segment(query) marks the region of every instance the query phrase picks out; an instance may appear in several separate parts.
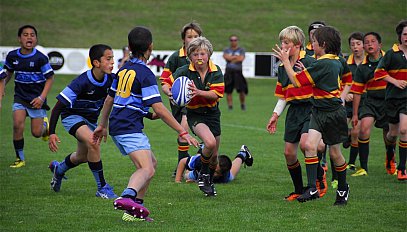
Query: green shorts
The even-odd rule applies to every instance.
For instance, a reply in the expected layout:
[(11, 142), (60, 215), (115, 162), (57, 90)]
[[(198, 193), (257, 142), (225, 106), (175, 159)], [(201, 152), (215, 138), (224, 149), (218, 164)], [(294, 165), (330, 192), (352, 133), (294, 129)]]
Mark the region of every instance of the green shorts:
[(359, 117), (361, 119), (365, 117), (373, 117), (375, 120), (375, 127), (378, 128), (387, 128), (388, 126), (388, 122), (386, 117), (385, 108), (385, 100), (380, 98), (369, 98), (367, 97), (364, 101), (360, 108)]
[(400, 114), (407, 114), (407, 99), (390, 99), (385, 101), (385, 110), (387, 118), (389, 123), (394, 124), (396, 124), (400, 122)]
[(312, 108), (312, 103), (305, 103), (301, 104), (291, 104), (288, 109), (285, 122), (285, 127), (284, 142), (295, 143), (299, 142), (302, 134), (304, 133), (308, 133), (310, 117)]
[(198, 112), (190, 110), (187, 110), (187, 118), (188, 124), (192, 132), (196, 135), (194, 131), (194, 127), (199, 123), (203, 123), (208, 126), (210, 130), (215, 137), (221, 135), (221, 131), (220, 120), (221, 112), (217, 109), (215, 110), (210, 110), (202, 112)]
[(322, 134), (322, 138), (325, 144), (329, 145), (333, 145), (342, 143), (346, 141), (348, 136), (348, 128), (345, 107), (340, 107), (333, 111), (322, 111), (315, 108), (312, 109), (312, 113), (310, 121), (309, 129), (313, 129), (318, 131)]
[(186, 115), (187, 111), (186, 107), (181, 107), (177, 105), (173, 104), (170, 102), (171, 111), (174, 118), (176, 119), (178, 123), (181, 123), (183, 115)]

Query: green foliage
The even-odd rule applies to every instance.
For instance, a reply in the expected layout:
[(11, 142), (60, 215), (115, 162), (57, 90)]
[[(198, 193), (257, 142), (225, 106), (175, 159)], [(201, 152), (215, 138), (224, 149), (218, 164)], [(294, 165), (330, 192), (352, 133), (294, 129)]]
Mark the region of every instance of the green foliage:
[(340, 1), (332, 0), (320, 1), (316, 0), (304, 1), (296, 0), (292, 1), (242, 0), (213, 1), (213, 0), (196, 2), (175, 0), (171, 1), (141, 1), (131, 0), (127, 1), (113, 0), (109, 1), (89, 0), (85, 1), (77, 0), (61, 0), (57, 1), (49, 0), (20, 0), (16, 1), (0, 0), (0, 45), (7, 46), (17, 45), (17, 30), (21, 25), (29, 23), (38, 27), (40, 42), (44, 47), (62, 47), (87, 48), (96, 43), (106, 43), (115, 48), (120, 48), (127, 43), (127, 34), (135, 25), (144, 25), (150, 28), (153, 32), (155, 48), (161, 50), (175, 50), (181, 45), (180, 32), (181, 27), (188, 22), (194, 20), (200, 23), (204, 31), (204, 35), (210, 39), (214, 46), (215, 50), (221, 50), (230, 44), (227, 39), (230, 34), (238, 34), (241, 39), (241, 45), (251, 52), (259, 51), (264, 52), (270, 51), (274, 44), (279, 43), (278, 34), (285, 26), (296, 25), (302, 28), (306, 34), (310, 23), (316, 20), (322, 20), (336, 27), (342, 34), (343, 52), (349, 53), (347, 38), (349, 34), (355, 31), (375, 31), (381, 34), (383, 39), (383, 49), (388, 50), (397, 39), (395, 32), (395, 25), (406, 16), (407, 2), (398, 0), (364, 0), (352, 1), (348, 0)]
[[(158, 169), (145, 199), (155, 223), (126, 223), (121, 221), (122, 212), (113, 210), (112, 200), (103, 200), (95, 197), (96, 185), (87, 163), (67, 172), (68, 180), (63, 182), (61, 192), (57, 193), (50, 190), (49, 183), (52, 175), (47, 167), (50, 161), (55, 159), (60, 161), (77, 147), (75, 139), (67, 133), (59, 121), (57, 133), (61, 140), (58, 153), (52, 153), (48, 150), (47, 143), (30, 136), (30, 121), (26, 119), (25, 141), (26, 167), (19, 169), (12, 169), (7, 166), (14, 161), (14, 152), (12, 142), (12, 117), (11, 108), (13, 92), (13, 82), (9, 83), (0, 116), (0, 137), (1, 141), (0, 154), (0, 231), (191, 231), (200, 228), (206, 231), (375, 231), (403, 231), (407, 225), (405, 219), (406, 197), (406, 184), (398, 182), (395, 176), (386, 175), (384, 165), (384, 149), (380, 130), (374, 128), (371, 140), (371, 153), (369, 159), (370, 172), (368, 177), (347, 177), (351, 188), (349, 203), (346, 207), (332, 207), (336, 194), (331, 187), (324, 198), (301, 204), (297, 202), (286, 202), (282, 199), (294, 189), (285, 164), (283, 143), (284, 117), (280, 118), (277, 134), (271, 136), (266, 132), (265, 127), (271, 115), (276, 100), (273, 94), (275, 87), (275, 79), (249, 79), (250, 94), (247, 99), (247, 112), (241, 112), (238, 106), (238, 96), (234, 94), (235, 109), (231, 111), (227, 110), (225, 98), (220, 103), (222, 114), (222, 138), (220, 152), (234, 158), (242, 144), (246, 144), (254, 155), (254, 166), (242, 169), (234, 182), (217, 186), (218, 196), (206, 199), (195, 184), (175, 184), (171, 176), (177, 161), (176, 133), (167, 127), (161, 120), (153, 121), (146, 120), (146, 131), (158, 161)], [(130, 160), (122, 156), (109, 137), (107, 144), (102, 144), (102, 156), (106, 180), (115, 187), (115, 191), (118, 195), (127, 185), (128, 179), (135, 169)], [(55, 96), (75, 77), (58, 75), (49, 96), (50, 106), (55, 104)], [(303, 165), (304, 182), (306, 183), (305, 165)], [(303, 156), (299, 153), (299, 161), (303, 164)], [(349, 150), (344, 150), (345, 157), (349, 157)], [(189, 152), (193, 153), (195, 149), (191, 148)], [(329, 170), (328, 179), (332, 176)]]

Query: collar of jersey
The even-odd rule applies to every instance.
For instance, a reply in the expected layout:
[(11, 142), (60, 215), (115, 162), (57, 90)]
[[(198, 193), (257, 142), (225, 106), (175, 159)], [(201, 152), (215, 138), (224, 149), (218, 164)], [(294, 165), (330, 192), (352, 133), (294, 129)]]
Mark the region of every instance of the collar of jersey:
[(129, 61), (135, 64), (140, 64), (146, 66), (146, 63), (143, 61), (137, 58), (133, 58)]
[(106, 84), (108, 77), (107, 79), (107, 74), (105, 74), (103, 78), (104, 78), (103, 81), (104, 82), (100, 82), (96, 81), (95, 76), (94, 78), (93, 74), (91, 70), (88, 70), (86, 74), (87, 74), (87, 77), (90, 82), (94, 85), (99, 86), (103, 86)]
[(17, 50), (17, 53), (19, 57), (26, 58), (31, 57), (35, 55), (37, 51), (36, 48), (33, 48), (33, 51), (29, 54), (23, 54), (19, 51), (21, 51), (21, 48)]

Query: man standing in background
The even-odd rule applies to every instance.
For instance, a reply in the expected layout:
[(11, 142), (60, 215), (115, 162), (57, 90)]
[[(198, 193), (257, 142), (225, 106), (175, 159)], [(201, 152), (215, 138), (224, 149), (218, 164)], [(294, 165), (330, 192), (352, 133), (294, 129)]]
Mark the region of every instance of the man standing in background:
[(227, 102), (229, 110), (233, 110), (232, 94), (234, 87), (239, 94), (239, 97), (242, 111), (246, 111), (245, 98), (248, 93), (247, 83), (243, 75), (242, 70), (242, 63), (245, 58), (245, 52), (244, 48), (239, 47), (238, 42), (238, 38), (236, 35), (232, 35), (229, 37), (230, 43), (230, 47), (225, 49), (224, 50), (223, 58), (227, 61), (226, 68), (224, 77), (225, 83), (225, 92), (227, 96)]

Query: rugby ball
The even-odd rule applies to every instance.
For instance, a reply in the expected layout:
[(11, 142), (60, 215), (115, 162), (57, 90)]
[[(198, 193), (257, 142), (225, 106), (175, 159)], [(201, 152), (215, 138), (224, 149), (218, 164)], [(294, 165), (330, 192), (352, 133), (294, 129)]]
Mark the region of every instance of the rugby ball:
[(188, 77), (184, 76), (179, 76), (174, 82), (171, 89), (173, 100), (178, 106), (183, 106), (187, 105), (190, 101), (191, 99), (191, 93), (189, 89), (189, 83), (191, 83), (191, 81)]

